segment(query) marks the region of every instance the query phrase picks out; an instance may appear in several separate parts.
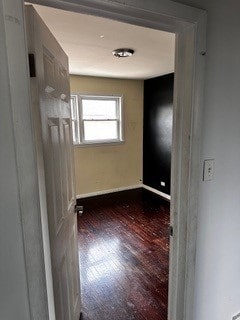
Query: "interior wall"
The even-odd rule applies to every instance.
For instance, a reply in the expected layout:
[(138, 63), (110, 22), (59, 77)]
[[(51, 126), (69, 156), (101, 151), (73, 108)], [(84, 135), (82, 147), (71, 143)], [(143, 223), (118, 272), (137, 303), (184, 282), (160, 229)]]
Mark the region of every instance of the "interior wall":
[(143, 81), (139, 80), (124, 80), (120, 79), (104, 78), (81, 76), (70, 76), (71, 93), (76, 93), (102, 95), (123, 95), (124, 143), (116, 144), (93, 146), (77, 146), (74, 148), (76, 181), (76, 193), (79, 195), (138, 185), (142, 184), (142, 151), (143, 129)]
[[(173, 95), (174, 73), (169, 74), (144, 81), (144, 121), (143, 144), (143, 184), (149, 186), (170, 196), (171, 163), (172, 134), (173, 116)], [(166, 184), (161, 186), (161, 182)]]
[[(196, 283), (195, 311), (194, 320), (221, 320), (232, 319), (232, 315), (240, 311), (240, 288), (238, 284), (240, 277), (240, 236), (239, 232), (240, 224), (240, 170), (238, 169), (240, 161), (240, 149), (239, 145), (240, 137), (240, 109), (239, 105), (240, 97), (239, 85), (240, 81), (240, 43), (239, 39), (240, 21), (239, 17), (240, 7), (239, 0), (174, 0), (180, 2), (208, 10), (207, 44), (205, 90), (205, 99), (203, 119), (201, 160), (208, 158), (215, 158), (215, 176), (213, 181), (201, 183), (199, 202)], [(16, 27), (21, 28), (22, 20), (17, 14), (21, 12), (20, 1), (6, 1), (0, 0), (0, 8), (1, 38), (0, 55), (2, 59), (0, 76), (1, 84), (1, 102), (3, 106), (0, 120), (1, 170), (0, 175), (3, 182), (0, 194), (0, 204), (1, 218), (0, 228), (1, 260), (0, 268), (1, 282), (0, 310), (2, 319), (30, 319), (26, 281), (26, 275), (21, 225), (17, 172), (15, 157), (12, 116), (9, 87), (6, 52), (5, 53), (4, 24), (3, 5), (8, 6), (10, 2), (12, 10), (8, 10), (6, 17), (16, 17)], [(132, 4), (138, 5), (139, 0), (131, 0)], [(20, 106), (24, 103), (20, 100)], [(157, 4), (157, 0), (152, 1)]]
[(201, 160), (208, 159), (215, 159), (215, 172), (213, 181), (201, 182), (199, 201), (196, 281), (195, 313), (194, 320), (204, 320), (208, 319), (215, 320), (232, 320), (232, 316), (240, 312), (240, 231), (240, 172), (239, 168), (240, 160), (240, 51), (239, 33), (240, 29), (240, 0), (174, 0), (179, 2), (204, 9), (208, 11), (207, 29), (206, 75), (205, 80), (205, 100), (202, 124), (202, 139)]
[[(30, 319), (29, 305), (27, 283), (27, 277), (26, 273), (22, 229), (21, 224), (20, 197), (18, 185), (17, 166), (15, 159), (15, 143), (13, 135), (14, 128), (13, 128), (11, 104), (8, 89), (8, 84), (6, 80), (8, 76), (7, 66), (0, 62), (1, 75), (0, 79), (1, 83), (0, 90), (1, 102), (0, 133), (0, 146), (1, 150), (0, 165), (0, 256), (0, 319)], [(3, 52), (0, 52), (0, 56), (2, 57)], [(4, 20), (1, 16), (0, 22)], [(0, 41), (4, 40), (0, 36)]]
[[(9, 58), (10, 54), (15, 54), (11, 50), (11, 46), (8, 41), (13, 39), (15, 34), (14, 44), (21, 40), (22, 25), (21, 16), (21, 3), (16, 4), (9, 0), (0, 0), (0, 82), (1, 111), (0, 122), (0, 221), (0, 319), (19, 319), (30, 320), (29, 295), (27, 284), (27, 280), (25, 254), (23, 239), (21, 209), (22, 211), (22, 203), (20, 197), (18, 168), (16, 157), (16, 143), (14, 135), (13, 106), (14, 101), (11, 98), (11, 89), (14, 90), (14, 81), (9, 70), (8, 62), (13, 56)], [(25, 60), (22, 60), (22, 49), (19, 53), (15, 52), (19, 59), (19, 64), (24, 66)], [(25, 196), (34, 197), (32, 190), (32, 186), (29, 182), (29, 189)], [(19, 23), (12, 24), (6, 17), (11, 17), (14, 16)], [(19, 73), (19, 69), (15, 65), (16, 78)], [(22, 74), (22, 83), (26, 81), (25, 74)], [(26, 105), (24, 98), (19, 103)], [(27, 114), (26, 119), (28, 118), (29, 114)]]

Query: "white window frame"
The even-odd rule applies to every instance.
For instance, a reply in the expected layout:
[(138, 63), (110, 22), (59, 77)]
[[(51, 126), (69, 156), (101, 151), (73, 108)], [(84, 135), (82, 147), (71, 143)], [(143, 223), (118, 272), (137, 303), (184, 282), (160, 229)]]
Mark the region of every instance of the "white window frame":
[[(89, 145), (116, 144), (124, 142), (123, 133), (123, 97), (119, 95), (105, 95), (79, 94), (73, 93), (75, 94), (71, 94), (71, 99), (73, 99), (75, 105), (76, 111), (75, 111), (78, 117), (78, 121), (72, 118), (72, 122), (75, 122), (75, 132), (76, 140), (74, 141), (74, 145), (84, 146), (85, 145)], [(116, 119), (94, 119), (96, 118), (90, 119), (83, 119), (83, 114), (82, 101), (84, 100), (112, 100), (116, 102), (117, 111), (117, 115)], [(118, 137), (117, 139), (95, 140), (86, 140), (84, 130), (84, 121), (117, 121), (117, 127)]]
[[(70, 99), (71, 99), (72, 106), (71, 107), (71, 112), (72, 130), (72, 135), (74, 145), (75, 143), (75, 142), (73, 134), (73, 128), (76, 129), (74, 131), (74, 135), (75, 133), (76, 140), (78, 140), (80, 136), (79, 119), (79, 113), (78, 100), (78, 96), (74, 94), (75, 95), (71, 95)], [(76, 118), (73, 118), (72, 109), (75, 109)], [(74, 128), (73, 126), (73, 122), (74, 124)]]

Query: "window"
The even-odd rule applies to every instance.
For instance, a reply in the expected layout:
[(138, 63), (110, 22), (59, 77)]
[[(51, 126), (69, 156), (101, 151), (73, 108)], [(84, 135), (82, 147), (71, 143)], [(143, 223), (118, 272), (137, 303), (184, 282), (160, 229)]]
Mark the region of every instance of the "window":
[(72, 124), (73, 140), (74, 144), (81, 144), (110, 143), (123, 141), (122, 128), (122, 98), (115, 96), (101, 96), (79, 95), (71, 95), (71, 104)]

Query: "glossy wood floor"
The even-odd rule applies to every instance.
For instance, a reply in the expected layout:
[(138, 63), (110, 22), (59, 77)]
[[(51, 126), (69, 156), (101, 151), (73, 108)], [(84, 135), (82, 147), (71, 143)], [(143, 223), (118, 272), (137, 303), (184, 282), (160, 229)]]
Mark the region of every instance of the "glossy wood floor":
[(78, 219), (78, 235), (83, 308), (83, 320), (167, 320), (167, 310), (169, 255), (169, 238), (168, 234), (169, 218), (169, 203), (156, 195), (142, 189), (128, 191), (81, 200), (79, 204), (84, 205), (84, 215)]

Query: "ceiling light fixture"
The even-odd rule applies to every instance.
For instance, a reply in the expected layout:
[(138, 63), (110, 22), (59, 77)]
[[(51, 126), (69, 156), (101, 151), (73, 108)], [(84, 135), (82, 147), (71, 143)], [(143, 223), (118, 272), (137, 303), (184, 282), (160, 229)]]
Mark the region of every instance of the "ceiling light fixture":
[(112, 53), (115, 57), (119, 58), (123, 58), (132, 56), (134, 54), (134, 50), (129, 48), (118, 48), (120, 49), (116, 49), (112, 51)]

